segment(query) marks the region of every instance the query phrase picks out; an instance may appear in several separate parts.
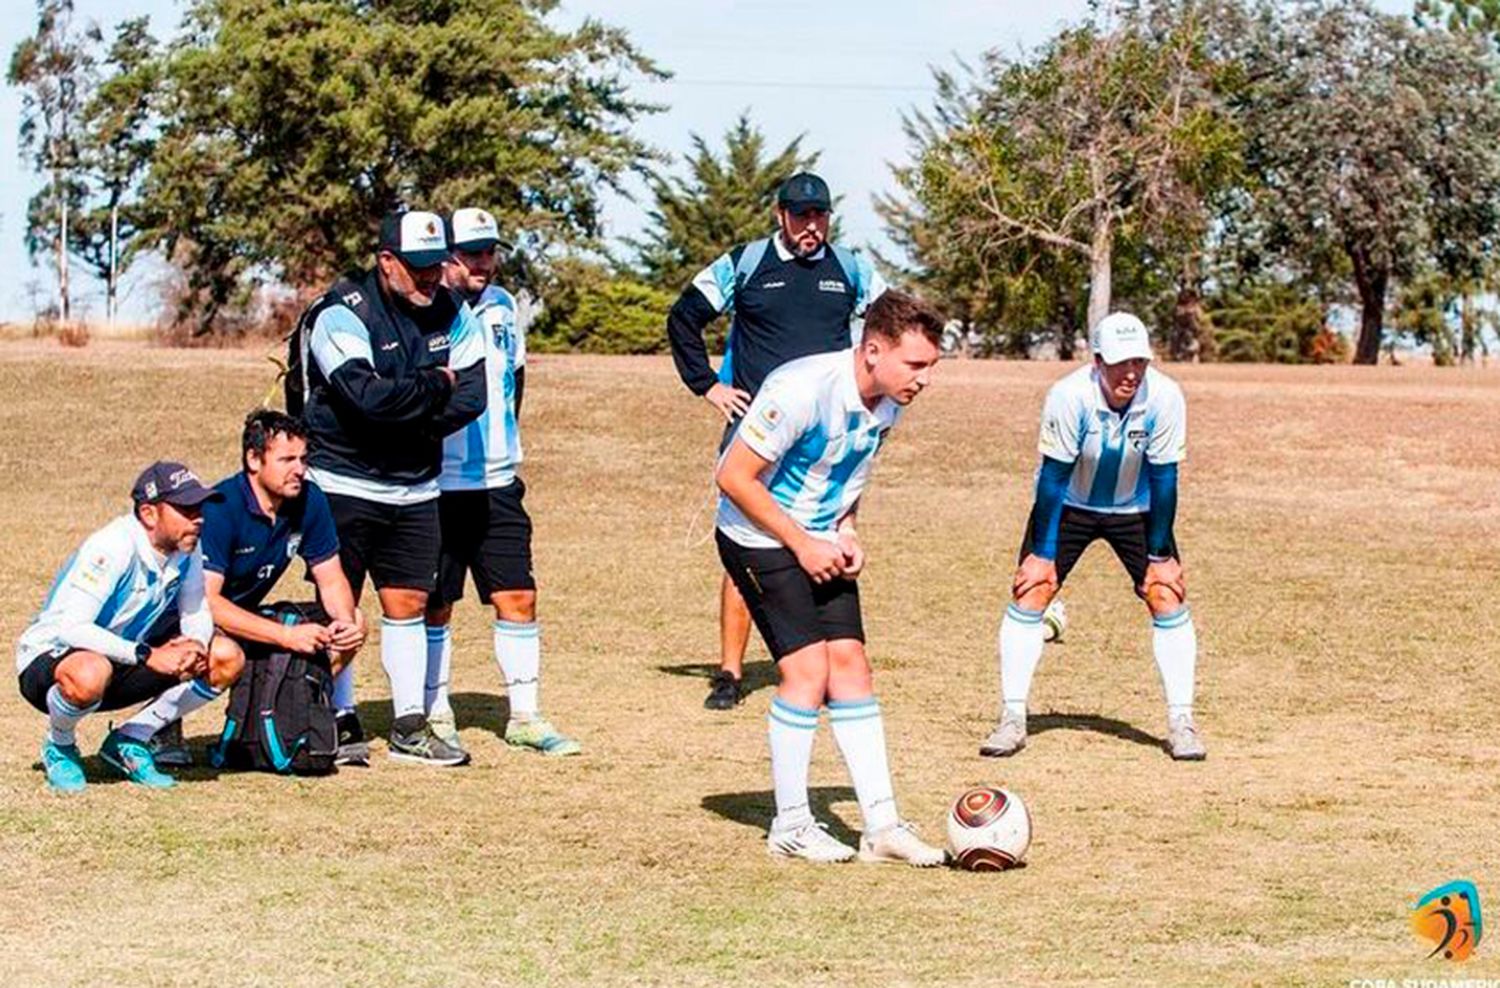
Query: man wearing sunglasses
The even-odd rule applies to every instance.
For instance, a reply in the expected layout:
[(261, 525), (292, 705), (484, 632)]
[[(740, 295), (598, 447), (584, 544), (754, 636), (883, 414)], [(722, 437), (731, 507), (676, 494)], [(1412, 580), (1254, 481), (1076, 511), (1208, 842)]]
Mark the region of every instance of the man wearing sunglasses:
[[(462, 765), (468, 756), (444, 742), (429, 728), (424, 711), (426, 644), (423, 616), (437, 577), (440, 534), (438, 502), (443, 439), (481, 415), (487, 402), (482, 329), (462, 298), (442, 284), (443, 262), (450, 257), (443, 219), (427, 211), (389, 213), (382, 222), (375, 266), (359, 277), (341, 280), (304, 315), (301, 326), (306, 382), (303, 416), (310, 438), (309, 476), (326, 494), (337, 528), (341, 563), (357, 601), (368, 573), (380, 598), (380, 657), (391, 684), (394, 718), (389, 740), (392, 759), (434, 766)], [(352, 663), (336, 678), (334, 702), (340, 714), (340, 748), (357, 753), (365, 738), (354, 709)]]

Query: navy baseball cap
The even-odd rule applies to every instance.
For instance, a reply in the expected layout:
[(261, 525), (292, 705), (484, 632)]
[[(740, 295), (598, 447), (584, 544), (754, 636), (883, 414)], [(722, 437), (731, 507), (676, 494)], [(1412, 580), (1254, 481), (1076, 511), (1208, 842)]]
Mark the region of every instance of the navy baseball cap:
[(429, 268), (441, 263), (450, 256), (444, 220), (435, 213), (413, 210), (388, 213), (382, 220), (378, 250), (388, 251), (400, 257), (412, 268)]
[(794, 175), (785, 180), (778, 189), (777, 198), (778, 205), (787, 209), (799, 216), (809, 210), (816, 209), (828, 212), (832, 209), (831, 195), (826, 182), (818, 176), (809, 172), (803, 172)]
[(157, 461), (149, 466), (139, 475), (132, 489), (131, 496), (136, 504), (164, 502), (183, 507), (197, 506), (207, 501), (223, 501), (223, 493), (203, 485), (195, 473), (183, 464), (169, 461)]

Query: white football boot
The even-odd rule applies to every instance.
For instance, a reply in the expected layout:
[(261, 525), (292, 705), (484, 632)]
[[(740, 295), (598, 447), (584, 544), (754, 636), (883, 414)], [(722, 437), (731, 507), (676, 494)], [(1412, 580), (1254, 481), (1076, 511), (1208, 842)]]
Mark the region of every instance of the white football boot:
[(1005, 708), (999, 722), (980, 748), (980, 755), (987, 757), (1008, 757), (1017, 753), (1025, 747), (1027, 742), (1027, 725), (1025, 713), (1018, 715)]
[(1169, 718), (1167, 747), (1171, 757), (1175, 760), (1188, 761), (1200, 761), (1206, 759), (1206, 747), (1199, 736), (1191, 714), (1181, 714)]
[(920, 839), (912, 823), (900, 821), (873, 834), (867, 834), (862, 837), (858, 855), (861, 862), (878, 863), (902, 863), (921, 868), (935, 867), (946, 862), (946, 853), (941, 849), (927, 844)]
[(767, 837), (767, 850), (773, 857), (802, 858), (819, 863), (836, 863), (849, 861), (856, 856), (856, 850), (833, 837), (827, 831), (827, 825), (812, 819), (801, 825), (783, 829), (772, 828)]

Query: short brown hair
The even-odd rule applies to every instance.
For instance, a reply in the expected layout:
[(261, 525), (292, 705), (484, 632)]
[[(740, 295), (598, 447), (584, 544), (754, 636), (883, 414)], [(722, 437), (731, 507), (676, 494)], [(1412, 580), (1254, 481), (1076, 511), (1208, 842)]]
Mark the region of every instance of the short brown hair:
[(914, 295), (892, 289), (884, 292), (868, 307), (863, 332), (895, 342), (907, 331), (918, 331), (936, 346), (941, 344), (945, 320), (935, 307)]

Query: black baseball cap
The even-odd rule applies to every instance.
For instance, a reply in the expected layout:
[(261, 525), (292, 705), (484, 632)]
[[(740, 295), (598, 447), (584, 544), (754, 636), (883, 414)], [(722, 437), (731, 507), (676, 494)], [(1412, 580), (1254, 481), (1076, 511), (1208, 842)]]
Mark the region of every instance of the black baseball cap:
[(832, 210), (831, 194), (825, 181), (818, 176), (809, 172), (800, 172), (786, 179), (778, 189), (777, 204), (798, 215), (815, 208), (827, 212)]
[(157, 461), (146, 468), (136, 480), (131, 493), (132, 499), (136, 504), (164, 502), (183, 507), (196, 506), (208, 501), (224, 501), (224, 495), (213, 488), (205, 487), (194, 472), (181, 463), (169, 461)]
[(390, 212), (382, 219), (378, 249), (395, 254), (413, 268), (429, 268), (441, 263), (450, 256), (444, 220), (435, 213), (413, 210)]

